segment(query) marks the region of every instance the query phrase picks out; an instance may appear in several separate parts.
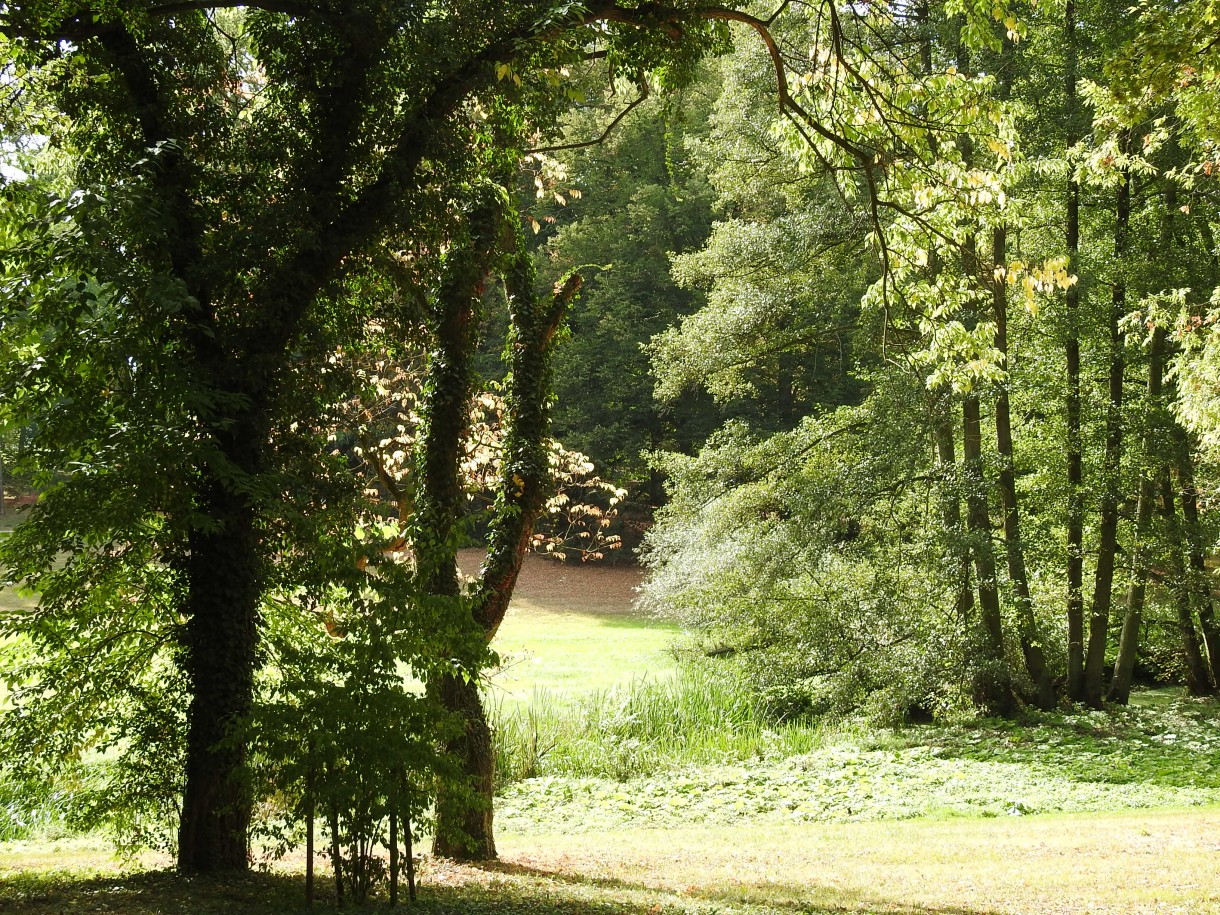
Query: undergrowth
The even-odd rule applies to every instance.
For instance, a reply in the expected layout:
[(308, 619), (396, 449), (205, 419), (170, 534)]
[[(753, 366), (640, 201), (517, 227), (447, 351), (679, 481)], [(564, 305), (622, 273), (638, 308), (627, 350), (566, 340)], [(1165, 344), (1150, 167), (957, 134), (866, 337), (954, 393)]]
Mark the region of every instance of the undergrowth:
[[(670, 828), (694, 824), (793, 823), (1007, 815), (1220, 805), (1220, 708), (1215, 701), (1179, 700), (1150, 707), (1031, 714), (1021, 722), (991, 719), (886, 729), (846, 721), (834, 729), (792, 724), (772, 733), (738, 705), (683, 718), (685, 704), (701, 709), (730, 685), (688, 674), (661, 690), (637, 688), (633, 693), (600, 698), (585, 710), (542, 706), (554, 719), (526, 718), (516, 734), (548, 734), (547, 752), (513, 758), (507, 746), (505, 769), (515, 758), (531, 760), (537, 771), (504, 786), (496, 817), (512, 832), (582, 831), (635, 826)], [(720, 720), (728, 725), (724, 737), (710, 732)], [(623, 739), (636, 742), (618, 750)]]
[(493, 713), (498, 783), (505, 784), (546, 775), (623, 779), (645, 776), (683, 766), (717, 764), (760, 758), (786, 758), (808, 752), (820, 743), (820, 726), (806, 722), (769, 722), (761, 713), (745, 685), (701, 667), (683, 666), (673, 677), (658, 681), (638, 680), (627, 687), (593, 692), (567, 700), (539, 690), (526, 706), (497, 708)]

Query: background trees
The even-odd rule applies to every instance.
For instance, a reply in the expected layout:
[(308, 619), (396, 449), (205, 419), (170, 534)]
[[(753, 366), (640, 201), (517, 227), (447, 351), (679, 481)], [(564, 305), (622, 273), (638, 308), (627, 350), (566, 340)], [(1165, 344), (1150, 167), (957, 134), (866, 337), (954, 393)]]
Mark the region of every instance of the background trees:
[[(1168, 660), (1196, 693), (1214, 689), (1201, 634), (1212, 626), (1210, 589), (1182, 550), (1210, 540), (1207, 515), (1185, 507), (1197, 500), (1197, 477), (1180, 457), (1198, 452), (1166, 411), (1177, 377), (1201, 379), (1204, 361), (1182, 360), (1172, 378), (1165, 371), (1185, 327), (1202, 319), (1215, 286), (1212, 190), (1188, 151), (1195, 128), (1166, 94), (1133, 89), (1132, 67), (1176, 68), (1184, 91), (1193, 92), (1211, 54), (1198, 34), (1178, 47), (1193, 63), (1167, 64), (1157, 33), (1169, 14), (1154, 3), (1142, 7), (1143, 20), (1117, 23), (1102, 6), (1071, 2), (1004, 17), (990, 39), (937, 3), (891, 10), (874, 33), (872, 65), (940, 94), (922, 102), (928, 113), (955, 111), (956, 133), (935, 136), (903, 175), (887, 173), (879, 227), (862, 204), (838, 214), (805, 210), (805, 224), (784, 236), (764, 227), (794, 220), (753, 210), (748, 221), (719, 223), (705, 252), (676, 261), (678, 273), (712, 283), (709, 306), (655, 344), (660, 392), (688, 383), (724, 392), (765, 368), (786, 339), (774, 324), (802, 295), (783, 283), (803, 274), (786, 252), (816, 250), (860, 215), (855, 241), (880, 231), (881, 264), (862, 255), (860, 276), (882, 271), (858, 315), (842, 309), (846, 407), (825, 396), (803, 406), (798, 432), (768, 439), (766, 427), (792, 408), (784, 393), (765, 402), (769, 417), (713, 435), (697, 459), (669, 457), (674, 499), (652, 537), (652, 603), (693, 621), (716, 656), (735, 656), (777, 694), (823, 707), (830, 683), (846, 705), (872, 700), (899, 714), (965, 701), (1003, 712), (1017, 700), (1053, 705), (1052, 676), (1074, 700), (1125, 699), (1137, 653), (1146, 677)], [(759, 161), (785, 161), (768, 134), (745, 126), (731, 133)], [(849, 275), (838, 263), (798, 289), (825, 297)], [(902, 78), (860, 102), (861, 118), (903, 96)], [(780, 182), (758, 175), (728, 192), (757, 201)], [(921, 668), (902, 653), (912, 643), (951, 662), (938, 669)], [(789, 350), (786, 378), (800, 384), (799, 359), (817, 352), (803, 341)], [(740, 152), (721, 146), (712, 176), (739, 167)], [(753, 350), (741, 352), (754, 313), (764, 330)], [(813, 183), (786, 166), (785, 189)], [(858, 562), (867, 587), (841, 579)], [(855, 488), (853, 466), (868, 466), (867, 485)], [(760, 298), (761, 277), (773, 277), (771, 298)], [(726, 548), (734, 560), (719, 566), (712, 557)]]

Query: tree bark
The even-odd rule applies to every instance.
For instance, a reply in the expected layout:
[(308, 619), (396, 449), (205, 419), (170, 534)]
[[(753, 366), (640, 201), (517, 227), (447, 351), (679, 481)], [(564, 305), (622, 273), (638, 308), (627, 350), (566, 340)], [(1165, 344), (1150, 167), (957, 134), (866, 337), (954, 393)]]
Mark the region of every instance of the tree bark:
[(1206, 567), (1206, 544), (1199, 518), (1198, 497), (1189, 438), (1181, 426), (1175, 426), (1176, 461), (1185, 529), (1184, 534), (1189, 554), (1190, 580), (1189, 586), (1196, 604), (1204, 646), (1206, 650), (1213, 683), (1220, 688), (1220, 624), (1216, 618), (1210, 574)]
[[(461, 606), (461, 591), (457, 573), (456, 527), (465, 506), (460, 471), (463, 439), (468, 429), (475, 377), (473, 363), (476, 350), (480, 304), (502, 242), (505, 215), (501, 188), (480, 188), (464, 221), (464, 237), (456, 241), (447, 257), (433, 312), (433, 345), (427, 362), (425, 394), (422, 405), (425, 428), (420, 444), (421, 482), (417, 508), (420, 530), (426, 533), (427, 541), (415, 544), (419, 573), (429, 594), (451, 599), (456, 610)], [(439, 785), (434, 853), (446, 857), (483, 860), (496, 857), (490, 801), (494, 766), (490, 734), (472, 667), (469, 677), (445, 673), (429, 684), (429, 692), (462, 722), (461, 734), (443, 746), (459, 763), (469, 783), (465, 786)], [(484, 802), (470, 803), (472, 796)]]
[[(1130, 173), (1124, 169), (1115, 197), (1114, 260), (1120, 275), (1114, 281), (1109, 318), (1109, 341), (1110, 359), (1108, 400), (1106, 418), (1107, 433), (1103, 463), (1103, 491), (1099, 515), (1099, 544), (1084, 674), (1084, 701), (1091, 706), (1100, 708), (1105, 687), (1104, 676), (1116, 556), (1121, 482), (1120, 478), (1123, 440), (1123, 393), (1125, 362), (1120, 322), (1126, 311), (1125, 260), (1128, 246), (1131, 196)], [(1130, 133), (1125, 131), (1121, 144), (1125, 152), (1130, 142)]]
[[(505, 282), (509, 293), (511, 369), (506, 392), (504, 457), (499, 508), (491, 523), (486, 560), (472, 607), (473, 619), (489, 642), (494, 637), (505, 615), (535, 523), (553, 486), (548, 447), (552, 355), (555, 337), (582, 282), (575, 274), (557, 287), (548, 301), (537, 296), (532, 261), (519, 228)], [(468, 860), (486, 860), (496, 858), (493, 826), (494, 756), (490, 730), (475, 683), (446, 677), (438, 687), (447, 707), (461, 714), (466, 724), (464, 735), (450, 747), (467, 773), (469, 791), (444, 791), (437, 803), (437, 830), (433, 851), (439, 855)]]
[[(1065, 404), (1066, 442), (1066, 471), (1067, 635), (1067, 693), (1072, 701), (1084, 701), (1084, 628), (1083, 549), (1084, 516), (1081, 411), (1080, 289), (1077, 283), (1067, 289), (1065, 299), (1067, 334), (1065, 345), (1067, 391)], [(1080, 140), (1078, 128), (1076, 17), (1074, 0), (1066, 0), (1065, 16), (1066, 148), (1071, 148)], [(1069, 179), (1066, 191), (1065, 245), (1072, 270), (1079, 271), (1080, 221), (1080, 185), (1073, 177)]]
[(976, 702), (993, 714), (1008, 715), (1014, 706), (1011, 680), (1006, 662), (996, 569), (982, 463), (980, 405), (977, 395), (969, 394), (963, 400), (963, 466), (966, 488), (967, 522), (971, 537), (971, 546), (978, 589), (981, 629), (983, 667), (976, 680)]
[(950, 539), (950, 546), (956, 581), (955, 616), (964, 627), (967, 623), (975, 605), (969, 548), (965, 541), (965, 531), (962, 524), (960, 497), (960, 484), (951, 414), (947, 412), (935, 421), (934, 431), (939, 473), (942, 479), (942, 517), (946, 533)]
[(1190, 582), (1183, 554), (1186, 547), (1176, 510), (1174, 490), (1170, 474), (1167, 467), (1162, 476), (1162, 510), (1171, 534), (1170, 554), (1171, 570), (1171, 588), (1175, 599), (1185, 670), (1185, 685), (1187, 693), (1194, 696), (1212, 695), (1217, 691), (1212, 683), (1209, 669), (1202, 652), (1199, 637), (1194, 624)]
[[(1019, 638), (1026, 669), (1035, 690), (1034, 705), (1043, 710), (1050, 710), (1056, 707), (1057, 698), (1046, 661), (1029, 584), (1015, 478), (1015, 464), (1008, 381), (999, 389), (996, 405), (996, 424), (997, 450), (1000, 464), (998, 482), (1004, 516), (1003, 525), (1009, 574), (1016, 596), (1016, 613), (1019, 629)], [(996, 345), (1010, 371), (1007, 328), (1007, 295), (1003, 279), (995, 277), (992, 283), (993, 310), (996, 327)], [(993, 266), (1000, 267), (1006, 262), (1006, 234), (1003, 228), (993, 230)]]
[(437, 828), (432, 851), (437, 856), (470, 861), (494, 860), (497, 856), (494, 838), (494, 754), (491, 732), (481, 700), (477, 680), (445, 675), (436, 686), (434, 691), (447, 709), (460, 715), (464, 723), (464, 733), (446, 745), (446, 750), (460, 762), (467, 782), (457, 790), (443, 786), (437, 797), (436, 816)]
[[(252, 708), (258, 634), (258, 606), (262, 588), (261, 547), (255, 508), (245, 495), (237, 493), (213, 476), (206, 484), (198, 509), (215, 527), (194, 530), (189, 537), (190, 555), (187, 561), (187, 619), (182, 631), (183, 663), (193, 696), (188, 710), (186, 777), (178, 839), (178, 868), (189, 874), (248, 869), (248, 834), (254, 804), (245, 771), (245, 742), (240, 730)], [(261, 423), (246, 422), (217, 441), (249, 479), (257, 473)]]
[(1147, 391), (1149, 407), (1145, 412), (1144, 450), (1144, 465), (1141, 471), (1137, 498), (1135, 539), (1132, 554), (1132, 572), (1118, 653), (1107, 698), (1113, 702), (1128, 704), (1137, 653), (1148, 575), (1147, 541), (1155, 497), (1154, 489), (1155, 427), (1160, 419), (1166, 331), (1158, 326), (1153, 332), (1150, 344)]

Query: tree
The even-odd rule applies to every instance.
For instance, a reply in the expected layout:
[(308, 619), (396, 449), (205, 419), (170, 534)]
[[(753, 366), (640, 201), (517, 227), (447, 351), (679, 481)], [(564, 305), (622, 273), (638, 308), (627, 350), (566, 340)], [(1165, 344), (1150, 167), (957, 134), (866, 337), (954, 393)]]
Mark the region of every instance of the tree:
[[(715, 411), (710, 404), (691, 401), (661, 405), (652, 396), (645, 342), (699, 306), (698, 292), (675, 285), (669, 274), (671, 253), (683, 253), (703, 244), (710, 226), (710, 191), (690, 148), (705, 125), (699, 81), (687, 90), (662, 99), (644, 99), (602, 144), (550, 153), (562, 161), (567, 184), (586, 190), (577, 197), (564, 190), (565, 206), (545, 199), (535, 209), (541, 218), (536, 259), (541, 277), (552, 282), (579, 268), (587, 281), (569, 322), (571, 334), (556, 356), (556, 435), (591, 456), (609, 477), (630, 483), (637, 496), (659, 500), (658, 481), (651, 478), (641, 452), (661, 448), (685, 449), (711, 431)], [(598, 134), (599, 125), (593, 114), (578, 112), (566, 132), (574, 144)]]
[[(62, 117), (54, 138), (79, 157), (74, 183), (86, 193), (48, 202), (34, 182), (9, 193), (34, 198), (26, 226), (38, 241), (9, 263), (10, 301), (24, 304), (6, 315), (5, 410), (40, 423), (34, 457), (50, 490), (4, 555), (12, 574), (43, 594), (41, 619), (50, 630), (79, 623), (83, 588), (126, 601), (119, 577), (146, 579), (158, 568), (161, 587), (153, 645), (175, 644), (189, 699), (178, 862), (186, 872), (245, 868), (252, 799), (244, 779), (245, 747), (234, 729), (251, 711), (261, 632), (260, 601), (272, 578), (277, 505), (288, 488), (277, 446), (291, 434), (293, 369), (312, 331), (344, 308), (336, 286), (379, 240), (396, 233), (423, 254), (435, 248), (449, 193), (480, 163), (468, 150), (519, 148), (532, 123), (523, 105), (542, 123), (565, 101), (556, 72), (599, 42), (617, 69), (693, 59), (722, 40), (722, 30), (698, 9), (626, 9), (609, 2), (583, 7), (543, 4), (470, 4), (461, 15), (436, 16), (420, 5), (345, 3), (339, 6), (270, 2), (224, 8), (145, 4), (123, 10), (16, 3), (0, 16), (7, 58), (31, 93)], [(98, 507), (87, 520), (73, 515), (87, 497)], [(144, 646), (140, 670), (160, 655)]]
[[(820, 260), (810, 276), (784, 258), (802, 245), (823, 257), (830, 226), (848, 227), (853, 209), (871, 230), (881, 278), (846, 321), (846, 375), (861, 400), (835, 412), (829, 399), (806, 404), (802, 442), (818, 441), (815, 429), (839, 442), (844, 453), (805, 452), (763, 431), (784, 412), (780, 399), (760, 398), (769, 419), (712, 438), (698, 459), (665, 458), (675, 477), (674, 502), (653, 539), (654, 602), (694, 624), (717, 651), (798, 692), (809, 685), (809, 644), (834, 645), (825, 630), (851, 632), (848, 610), (818, 602), (830, 574), (815, 562), (782, 570), (770, 556), (740, 555), (730, 570), (702, 558), (720, 541), (757, 537), (785, 556), (801, 555), (796, 530), (830, 527), (810, 505), (832, 506), (873, 534), (852, 557), (862, 570), (889, 562), (912, 574), (888, 592), (908, 610), (904, 635), (892, 652), (861, 637), (849, 663), (813, 665), (820, 679), (839, 682), (844, 706), (864, 702), (860, 666), (886, 671), (911, 639), (958, 658), (973, 679), (973, 705), (994, 711), (1055, 704), (1057, 680), (1071, 699), (1101, 704), (1115, 650), (1125, 673), (1114, 678), (1114, 698), (1122, 701), (1137, 656), (1140, 605), (1182, 634), (1172, 650), (1192, 692), (1207, 688), (1202, 648), (1215, 623), (1202, 563), (1183, 558), (1209, 535), (1186, 521), (1196, 477), (1165, 442), (1188, 442), (1159, 406), (1175, 396), (1163, 373), (1181, 328), (1209, 328), (1205, 301), (1215, 287), (1214, 118), (1202, 112), (1202, 94), (1214, 87), (1213, 4), (1141, 4), (1139, 20), (1116, 21), (1106, 5), (1069, 2), (995, 13), (993, 31), (959, 4), (886, 4), (865, 38), (845, 29), (853, 67), (879, 77), (855, 98), (857, 118), (842, 134), (874, 153), (872, 169), (833, 141), (774, 145), (778, 127), (746, 117), (713, 146), (711, 175), (752, 160), (797, 162), (807, 175), (836, 175), (848, 213), (828, 215), (803, 207), (804, 223), (787, 238), (774, 233), (769, 196), (810, 178), (741, 175), (732, 198), (763, 202), (747, 219), (715, 225), (708, 248), (676, 265), (701, 264), (710, 304), (660, 339), (655, 352), (661, 392), (691, 384), (713, 391), (737, 390), (771, 358), (748, 304), (767, 320), (783, 314), (793, 300), (838, 297), (846, 268)], [(1198, 331), (1186, 336), (1196, 355), (1176, 359), (1177, 373), (1199, 385), (1180, 410), (1206, 430), (1214, 368), (1200, 355), (1214, 344)], [(876, 518), (872, 489), (853, 486), (845, 454), (872, 464), (898, 494), (937, 484), (924, 509), (895, 495), (890, 520)], [(882, 444), (849, 434), (860, 411), (888, 421), (916, 460), (897, 469)], [(962, 701), (962, 685), (952, 673), (927, 670), (911, 692), (931, 708)], [(754, 464), (768, 447), (789, 455), (766, 471), (771, 501), (757, 502), (760, 477), (722, 469)], [(809, 461), (837, 467), (847, 504), (828, 499)], [(762, 321), (770, 344), (797, 360), (808, 349)], [(841, 564), (846, 547), (808, 535), (805, 547)], [(1118, 639), (1115, 591), (1126, 586), (1129, 638)], [(927, 399), (894, 394), (903, 371), (928, 389)], [(812, 66), (802, 79), (819, 86), (835, 82), (835, 69)], [(1089, 635), (1084, 635), (1084, 576), (1094, 579)], [(897, 110), (910, 122), (941, 126), (908, 138)], [(912, 414), (873, 413), (873, 399)], [(911, 569), (940, 569), (930, 586)], [(954, 630), (931, 625), (938, 614), (956, 620)], [(799, 611), (816, 637), (785, 617)], [(1007, 563), (995, 561), (999, 526)], [(735, 249), (718, 241), (721, 230), (739, 240)], [(764, 297), (764, 277), (781, 291)], [(798, 277), (799, 296), (781, 284)]]

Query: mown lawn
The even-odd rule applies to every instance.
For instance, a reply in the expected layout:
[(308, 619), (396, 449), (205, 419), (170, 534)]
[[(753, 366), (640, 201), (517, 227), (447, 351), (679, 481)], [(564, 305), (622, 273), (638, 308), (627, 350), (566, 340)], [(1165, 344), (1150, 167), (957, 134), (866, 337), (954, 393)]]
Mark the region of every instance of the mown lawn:
[[(33, 599), (22, 597), (12, 591), (0, 588), (0, 614), (16, 610), (28, 609), (34, 605)], [(0, 515), (0, 538), (2, 538), (19, 523), (21, 515), (10, 507), (4, 515)]]
[[(489, 698), (493, 705), (517, 706), (532, 701), (536, 694), (563, 699), (594, 691), (629, 686), (633, 681), (669, 677), (676, 665), (668, 648), (679, 630), (675, 623), (641, 617), (631, 607), (643, 573), (636, 568), (563, 564), (537, 557), (527, 557), (510, 610), (492, 645), (501, 657), (501, 667), (491, 675)], [(476, 551), (463, 551), (462, 565), (468, 572), (477, 567), (480, 556)]]
[(557, 697), (571, 697), (590, 691), (628, 685), (637, 680), (662, 678), (671, 674), (675, 663), (668, 649), (678, 630), (675, 624), (632, 616), (581, 613), (526, 599), (515, 600), (493, 645), (501, 659), (501, 668), (491, 675), (490, 695), (493, 702), (528, 703), (537, 691)]
[[(1203, 915), (1220, 912), (1220, 809), (1197, 811), (908, 822), (901, 825), (870, 823), (709, 829), (619, 830), (576, 836), (564, 834), (501, 837), (502, 862), (481, 868), (429, 861), (422, 864), (419, 913), (486, 915), (821, 915), (852, 913), (897, 913), (907, 915), (1081, 915), (1085, 913)], [(67, 912), (154, 913), (206, 913), (248, 915), (302, 911), (304, 888), (300, 873), (262, 874), (236, 881), (181, 880), (165, 872), (124, 872), (96, 847), (81, 842), (40, 849), (28, 844), (0, 851), (0, 912), (39, 915)], [(318, 883), (318, 908), (332, 908), (324, 873)]]

